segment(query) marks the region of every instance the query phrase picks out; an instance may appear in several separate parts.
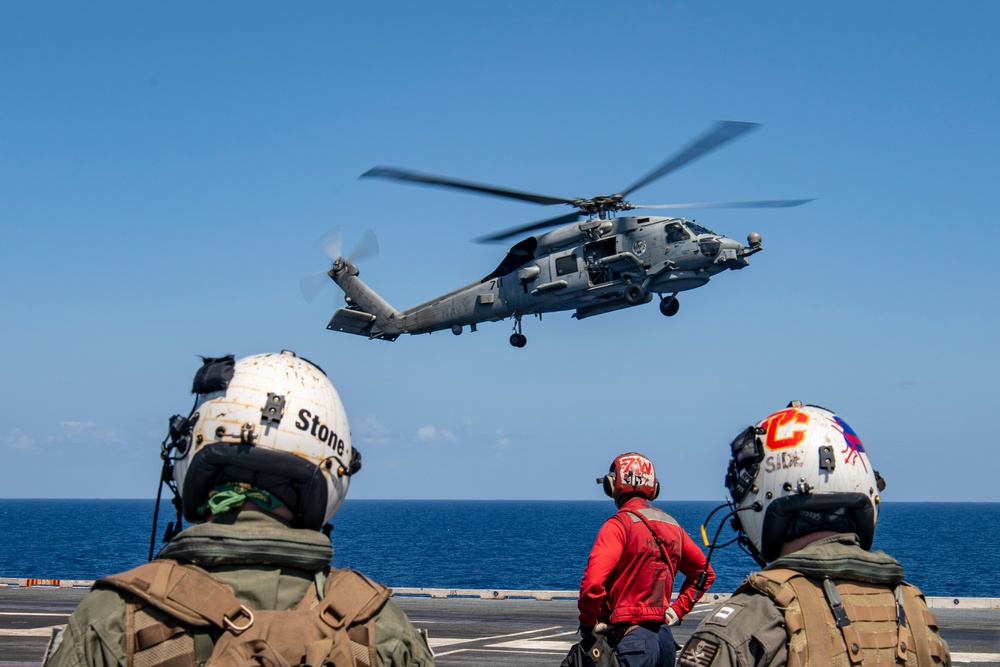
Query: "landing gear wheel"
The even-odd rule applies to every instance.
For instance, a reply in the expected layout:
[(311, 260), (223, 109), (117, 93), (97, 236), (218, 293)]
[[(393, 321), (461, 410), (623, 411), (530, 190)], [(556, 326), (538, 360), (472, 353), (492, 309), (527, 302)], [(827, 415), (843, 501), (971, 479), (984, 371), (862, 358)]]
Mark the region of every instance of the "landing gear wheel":
[(518, 348), (522, 348), (526, 345), (527, 339), (523, 334), (515, 333), (510, 335), (509, 341), (511, 345)]
[(636, 283), (631, 283), (626, 287), (623, 295), (626, 302), (632, 306), (645, 302), (647, 294), (645, 288)]
[(677, 314), (679, 307), (679, 300), (673, 296), (662, 299), (659, 306), (660, 311), (664, 316), (671, 317)]

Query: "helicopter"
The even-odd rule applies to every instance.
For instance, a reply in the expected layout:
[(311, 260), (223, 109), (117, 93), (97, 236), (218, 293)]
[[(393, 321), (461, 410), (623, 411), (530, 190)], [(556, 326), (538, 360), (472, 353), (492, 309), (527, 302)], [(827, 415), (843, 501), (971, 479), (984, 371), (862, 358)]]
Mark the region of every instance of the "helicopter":
[(343, 257), (338, 242), (327, 235), (316, 244), (333, 262), (330, 270), (302, 280), (302, 288), (308, 299), (316, 293), (316, 280), (332, 279), (345, 293), (346, 307), (336, 310), (326, 329), (392, 342), (402, 334), (420, 334), (449, 329), (457, 336), (467, 328), (474, 333), (479, 323), (514, 319), (509, 344), (522, 349), (528, 341), (522, 330), (522, 317), (572, 309), (574, 318), (582, 319), (644, 304), (658, 297), (660, 313), (670, 318), (679, 311), (678, 293), (705, 286), (715, 274), (747, 267), (751, 256), (763, 250), (761, 234), (750, 232), (745, 245), (684, 218), (626, 215), (620, 212), (641, 209), (742, 208), (785, 208), (803, 205), (812, 199), (644, 205), (630, 203), (625, 197), (758, 127), (756, 123), (723, 120), (620, 193), (589, 198), (563, 198), (537, 194), (390, 167), (374, 167), (360, 178), (380, 178), (422, 185), (438, 186), (545, 205), (570, 205), (574, 211), (478, 239), (482, 242), (496, 242), (538, 231), (516, 242), (496, 268), (479, 280), (399, 312), (360, 279), (356, 260), (376, 244), (373, 236), (362, 243), (362, 251)]

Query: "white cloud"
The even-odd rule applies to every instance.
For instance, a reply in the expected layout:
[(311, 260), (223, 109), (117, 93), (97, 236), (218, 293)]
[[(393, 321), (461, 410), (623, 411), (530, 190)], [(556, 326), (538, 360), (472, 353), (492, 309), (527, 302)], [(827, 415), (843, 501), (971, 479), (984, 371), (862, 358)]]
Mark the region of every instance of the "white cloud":
[(416, 436), (417, 440), (425, 442), (434, 442), (442, 440), (453, 443), (459, 442), (459, 438), (450, 430), (438, 428), (432, 425), (421, 426), (417, 431)]
[(384, 426), (374, 417), (369, 416), (356, 425), (355, 430), (357, 434), (356, 438), (358, 442), (369, 445), (378, 446), (385, 446), (392, 443), (389, 430)]
[(24, 435), (15, 437), (7, 437), (7, 443), (12, 448), (21, 451), (38, 451), (35, 439)]
[(496, 444), (498, 449), (506, 450), (510, 448), (510, 439), (504, 435), (503, 429), (497, 429), (496, 434)]
[(80, 421), (63, 421), (59, 423), (64, 432), (49, 439), (54, 442), (75, 442), (117, 444), (125, 444), (125, 440), (112, 430), (103, 430), (96, 422)]
[(99, 439), (111, 443), (115, 443), (122, 444), (126, 442), (122, 438), (118, 436), (116, 432), (112, 431), (107, 431), (107, 432), (99, 434)]

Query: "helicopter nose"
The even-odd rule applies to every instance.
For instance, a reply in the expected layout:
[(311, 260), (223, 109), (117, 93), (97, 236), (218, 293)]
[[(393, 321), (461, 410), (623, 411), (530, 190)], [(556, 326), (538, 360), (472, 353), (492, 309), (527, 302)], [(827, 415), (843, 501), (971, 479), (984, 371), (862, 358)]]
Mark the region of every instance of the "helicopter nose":
[(719, 252), (715, 260), (715, 262), (733, 270), (739, 269), (749, 265), (749, 260), (746, 258), (748, 254), (748, 248), (736, 240), (726, 237), (719, 238), (720, 244)]

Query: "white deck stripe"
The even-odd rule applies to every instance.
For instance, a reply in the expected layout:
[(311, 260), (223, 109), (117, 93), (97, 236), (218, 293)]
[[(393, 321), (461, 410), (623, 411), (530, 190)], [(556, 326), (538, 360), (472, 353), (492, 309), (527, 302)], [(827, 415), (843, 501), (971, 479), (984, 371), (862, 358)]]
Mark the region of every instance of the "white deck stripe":
[[(451, 655), (468, 651), (483, 652), (526, 653), (540, 652), (566, 653), (575, 642), (554, 639), (575, 633), (569, 632), (561, 632), (556, 634), (532, 638), (523, 638), (490, 644), (480, 647), (467, 647), (439, 653), (435, 651), (438, 656)], [(429, 642), (433, 648), (452, 646), (476, 642), (486, 642), (509, 637), (514, 637), (557, 629), (552, 627), (484, 638), (453, 638), (431, 637)], [(971, 664), (980, 663), (1000, 663), (1000, 653), (980, 653), (964, 652), (951, 654), (953, 663)], [(0, 636), (25, 637), (49, 637), (54, 629), (63, 626), (56, 625), (33, 628), (19, 629), (0, 629)], [(34, 613), (38, 616), (59, 614)]]
[(1000, 663), (1000, 653), (951, 653), (952, 663)]
[(542, 639), (521, 639), (519, 640), (513, 640), (496, 644), (490, 644), (486, 648), (507, 649), (512, 649), (527, 652), (536, 652), (534, 651), (567, 653), (576, 642), (558, 641), (554, 641)]
[(53, 629), (64, 627), (61, 624), (54, 626), (49, 626), (33, 628), (15, 629), (0, 629), (0, 636), (31, 637), (51, 637)]
[(0, 615), (19, 616), (44, 616), (69, 617), (71, 612), (58, 613), (54, 612), (20, 612), (16, 611), (12, 612), (8, 612), (0, 611)]
[[(516, 637), (525, 635), (545, 632), (560, 629), (559, 625), (550, 627), (486, 637), (481, 637), (462, 639), (439, 638), (429, 637), (429, 643), (433, 649), (437, 644), (444, 646), (493, 641), (510, 637)], [(450, 655), (467, 650), (467, 648), (457, 648), (459, 649), (439, 653), (435, 651), (435, 656), (441, 656)]]

